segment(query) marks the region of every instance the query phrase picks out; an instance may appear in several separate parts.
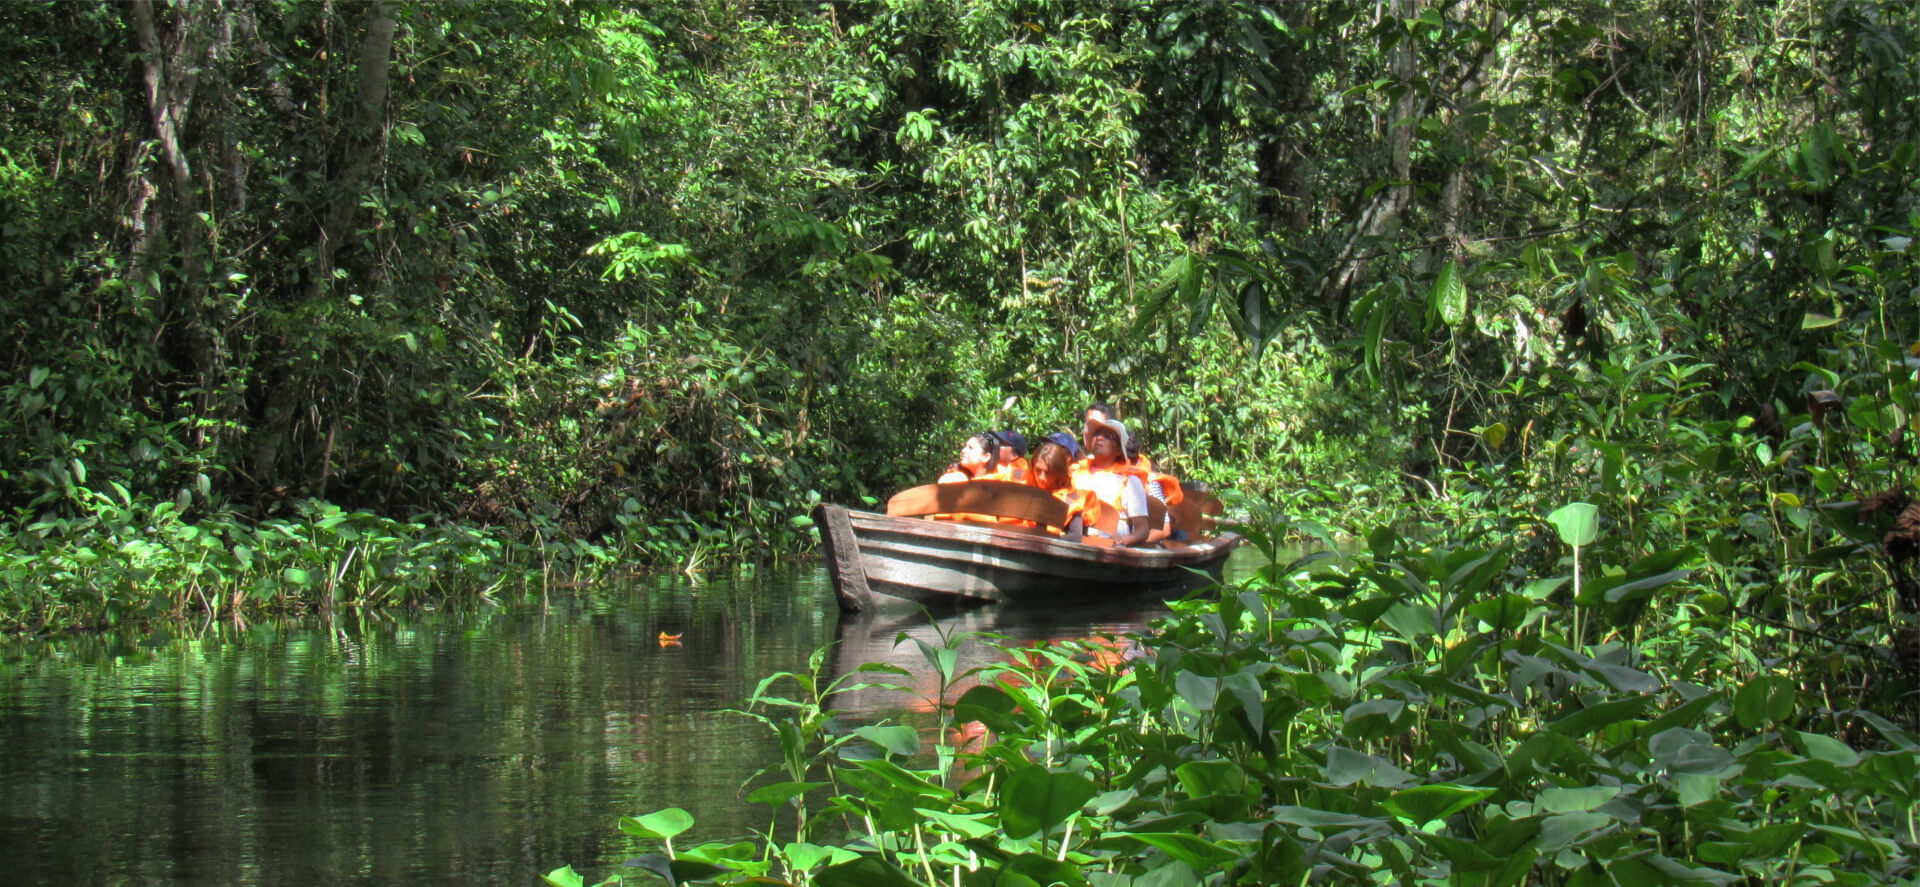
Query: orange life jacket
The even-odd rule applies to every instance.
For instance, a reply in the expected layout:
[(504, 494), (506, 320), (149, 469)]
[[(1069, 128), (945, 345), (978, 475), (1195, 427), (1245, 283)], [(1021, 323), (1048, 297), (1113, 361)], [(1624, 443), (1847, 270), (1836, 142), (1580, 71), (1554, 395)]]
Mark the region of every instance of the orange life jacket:
[(1179, 479), (1171, 475), (1159, 472), (1150, 471), (1143, 480), (1143, 483), (1150, 484), (1159, 481), (1164, 498), (1164, 503), (1170, 507), (1181, 502), (1183, 497), (1183, 492)]
[(1016, 457), (1012, 462), (998, 466), (974, 480), (998, 480), (1024, 484), (1028, 482), (1029, 466), (1028, 460)]
[(1048, 531), (1054, 535), (1065, 535), (1064, 525), (1071, 524), (1075, 517), (1081, 517), (1084, 531), (1091, 528), (1104, 504), (1089, 491), (1070, 487), (1051, 491), (1052, 495), (1067, 505), (1068, 515), (1061, 528), (1047, 527)]

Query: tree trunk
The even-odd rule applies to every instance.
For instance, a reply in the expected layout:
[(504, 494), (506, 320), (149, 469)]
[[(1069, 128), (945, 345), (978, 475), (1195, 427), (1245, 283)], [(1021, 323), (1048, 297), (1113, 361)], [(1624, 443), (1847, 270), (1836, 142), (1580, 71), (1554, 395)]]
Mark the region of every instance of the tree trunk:
[[(1404, 35), (1393, 47), (1390, 75), (1402, 88), (1392, 107), (1387, 123), (1388, 164), (1387, 177), (1391, 184), (1379, 191), (1357, 219), (1353, 231), (1331, 265), (1323, 296), (1334, 309), (1334, 317), (1345, 313), (1344, 293), (1366, 266), (1364, 251), (1367, 243), (1388, 233), (1411, 198), (1411, 150), (1420, 107), (1412, 87), (1417, 61), (1418, 43)], [(1412, 0), (1387, 0), (1385, 13), (1402, 23), (1417, 14), (1417, 4)]]
[(369, 4), (366, 31), (362, 41), (358, 67), (357, 106), (352, 124), (341, 146), (346, 163), (332, 187), (332, 198), (318, 234), (308, 296), (316, 299), (330, 290), (336, 253), (351, 232), (354, 215), (359, 205), (361, 193), (381, 144), (385, 110), (389, 89), (389, 72), (397, 22), (391, 5), (383, 0)]

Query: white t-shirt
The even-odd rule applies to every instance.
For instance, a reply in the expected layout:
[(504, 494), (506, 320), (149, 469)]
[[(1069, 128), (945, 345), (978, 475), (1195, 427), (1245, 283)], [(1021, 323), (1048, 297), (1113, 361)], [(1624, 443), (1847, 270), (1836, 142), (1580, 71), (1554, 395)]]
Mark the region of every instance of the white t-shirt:
[(1118, 499), (1119, 511), (1115, 526), (1115, 536), (1125, 536), (1130, 530), (1129, 518), (1144, 519), (1149, 513), (1145, 488), (1140, 478), (1135, 474), (1114, 472), (1095, 472), (1090, 476), (1094, 494), (1103, 501), (1112, 502)]

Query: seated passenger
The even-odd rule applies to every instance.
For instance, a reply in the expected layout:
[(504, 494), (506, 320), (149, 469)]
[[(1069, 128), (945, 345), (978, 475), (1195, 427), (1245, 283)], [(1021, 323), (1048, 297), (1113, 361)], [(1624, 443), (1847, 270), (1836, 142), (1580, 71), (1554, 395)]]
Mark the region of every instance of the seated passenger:
[(1066, 431), (1058, 431), (1048, 435), (1047, 440), (1065, 448), (1070, 462), (1083, 458), (1084, 454), (1078, 439)]
[(1027, 449), (1025, 436), (1013, 431), (986, 432), (998, 443), (996, 466), (987, 479), (1003, 480), (1016, 483), (1028, 483), (1029, 462), (1026, 458)]
[(1101, 502), (1115, 510), (1117, 518), (1113, 540), (1115, 545), (1136, 545), (1145, 543), (1151, 528), (1145, 520), (1149, 512), (1143, 477), (1124, 457), (1128, 436), (1124, 425), (1113, 419), (1090, 419), (1087, 442), (1090, 455), (1072, 466), (1074, 487), (1092, 492)]
[(1067, 505), (1069, 517), (1063, 532), (1048, 529), (1072, 541), (1080, 541), (1091, 516), (1095, 521), (1101, 504), (1090, 492), (1073, 488), (1068, 449), (1058, 443), (1051, 441), (1043, 444), (1035, 451), (1029, 480), (1032, 485), (1050, 493)]
[(959, 483), (977, 479), (984, 479), (995, 470), (996, 457), (1000, 445), (988, 432), (980, 432), (968, 437), (962, 446), (958, 461), (950, 465), (938, 479), (938, 483)]

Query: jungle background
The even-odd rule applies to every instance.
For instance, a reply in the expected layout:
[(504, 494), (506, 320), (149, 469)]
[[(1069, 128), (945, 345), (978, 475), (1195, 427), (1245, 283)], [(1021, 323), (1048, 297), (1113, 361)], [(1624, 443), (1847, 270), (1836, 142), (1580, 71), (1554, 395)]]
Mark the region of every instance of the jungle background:
[[(804, 548), (812, 503), (872, 501), (931, 477), (968, 430), (1071, 428), (1085, 402), (1110, 399), (1174, 471), (1357, 536), (1371, 525), (1474, 524), (1557, 552), (1544, 516), (1569, 500), (1596, 503), (1623, 554), (1688, 542), (1710, 555), (1713, 593), (1762, 610), (1782, 569), (1835, 540), (1822, 507), (1875, 494), (1896, 515), (1913, 489), (1916, 149), (1920, 147), (1920, 10), (1901, 0), (1262, 3), (1249, 0), (886, 2), (435, 3), (139, 2), (0, 4), (0, 322), (11, 345), (0, 353), (0, 627), (14, 634), (172, 614), (373, 606), (498, 585), (514, 563), (545, 579), (634, 563), (684, 566)], [(1872, 572), (1904, 578), (1913, 552), (1892, 546)], [(1898, 618), (1867, 625), (1883, 648)]]

